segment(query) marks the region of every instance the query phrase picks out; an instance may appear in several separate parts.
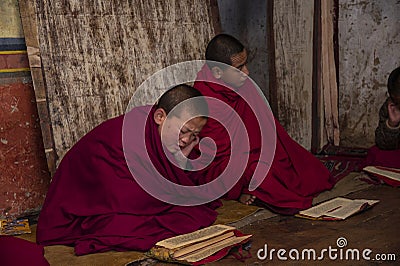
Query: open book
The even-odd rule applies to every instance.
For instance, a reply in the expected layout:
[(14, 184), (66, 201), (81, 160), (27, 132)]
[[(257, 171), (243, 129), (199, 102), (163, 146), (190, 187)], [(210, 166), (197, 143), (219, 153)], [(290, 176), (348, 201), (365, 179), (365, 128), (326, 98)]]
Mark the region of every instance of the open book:
[(363, 168), (364, 171), (371, 174), (376, 177), (380, 179), (389, 185), (397, 187), (400, 186), (400, 169), (378, 166), (368, 166)]
[(225, 249), (226, 252), (215, 257), (215, 260), (220, 259), (228, 253), (228, 248), (246, 243), (252, 235), (243, 235), (234, 227), (223, 225), (214, 225), (212, 226), (198, 230), (194, 232), (170, 238), (158, 242), (147, 254), (149, 256), (160, 260), (178, 262), (186, 264), (197, 264), (203, 260)]
[(343, 220), (353, 215), (369, 208), (379, 202), (379, 200), (351, 199), (340, 197), (335, 198), (319, 204), (308, 209), (299, 212), (296, 216), (304, 218), (319, 220)]

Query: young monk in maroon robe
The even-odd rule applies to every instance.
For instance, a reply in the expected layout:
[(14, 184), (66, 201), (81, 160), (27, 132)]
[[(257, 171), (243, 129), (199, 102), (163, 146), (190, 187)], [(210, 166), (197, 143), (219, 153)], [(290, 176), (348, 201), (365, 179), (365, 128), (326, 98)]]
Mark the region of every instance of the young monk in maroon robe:
[[(213, 224), (217, 215), (215, 209), (220, 205), (218, 201), (195, 206), (180, 206), (158, 199), (166, 193), (160, 186), (160, 195), (150, 194), (138, 183), (159, 175), (173, 183), (188, 186), (197, 185), (196, 177), (172, 162), (170, 158), (174, 158), (175, 153), (180, 152), (185, 156), (189, 154), (194, 145), (198, 143), (198, 134), (207, 121), (206, 116), (196, 116), (195, 113), (201, 109), (203, 113), (209, 111), (203, 97), (202, 104), (186, 104), (171, 115), (171, 110), (177, 105), (189, 99), (202, 97), (198, 91), (188, 85), (179, 85), (164, 93), (157, 105), (134, 108), (126, 114), (109, 120), (96, 127), (71, 148), (62, 160), (52, 180), (39, 219), (37, 229), (37, 243), (45, 245), (73, 245), (77, 255), (114, 250), (120, 251), (131, 250), (146, 251), (160, 240), (180, 234), (187, 233)], [(174, 193), (170, 193), (170, 199), (178, 196)], [(187, 114), (191, 119), (184, 120)], [(172, 157), (167, 158), (168, 152)]]
[[(247, 51), (239, 41), (230, 35), (220, 34), (213, 38), (208, 45), (206, 51), (207, 62), (198, 74), (194, 86), (205, 96), (216, 98), (226, 103), (238, 114), (245, 125), (250, 143), (249, 156), (246, 168), (237, 184), (224, 196), (228, 199), (239, 199), (242, 203), (251, 204), (256, 200), (260, 203), (276, 212), (284, 214), (293, 214), (312, 205), (312, 198), (323, 191), (331, 189), (333, 185), (333, 180), (327, 168), (309, 152), (293, 140), (285, 131), (278, 121), (270, 123), (275, 123), (276, 137), (276, 143), (275, 147), (265, 145), (265, 140), (262, 146), (262, 137), (271, 138), (270, 136), (261, 136), (261, 127), (270, 127), (268, 134), (273, 135), (273, 127), (260, 121), (253, 110), (257, 110), (266, 113), (270, 111), (252, 82), (248, 78), (249, 71), (247, 67)], [(209, 104), (210, 114), (209, 120), (201, 133), (201, 137), (209, 137), (213, 139), (217, 147), (214, 161), (203, 170), (209, 181), (219, 176), (231, 160), (244, 155), (231, 153), (231, 149), (243, 142), (243, 136), (234, 132), (227, 132), (221, 123), (229, 126), (238, 122), (230, 116), (233, 112), (225, 108), (219, 108)], [(270, 165), (269, 171), (263, 172), (265, 178), (256, 190), (250, 191), (246, 188), (253, 177), (254, 169), (259, 164)], [(268, 150), (275, 153), (273, 160), (265, 161), (259, 155)], [(222, 118), (220, 122), (210, 118), (217, 114)], [(251, 101), (245, 101), (241, 95), (245, 95)]]
[(400, 168), (400, 67), (398, 67), (392, 71), (389, 76), (387, 82), (388, 97), (382, 105), (379, 111), (379, 120), (378, 125), (375, 131), (375, 145), (369, 149), (368, 154), (363, 166), (373, 165), (396, 168)]

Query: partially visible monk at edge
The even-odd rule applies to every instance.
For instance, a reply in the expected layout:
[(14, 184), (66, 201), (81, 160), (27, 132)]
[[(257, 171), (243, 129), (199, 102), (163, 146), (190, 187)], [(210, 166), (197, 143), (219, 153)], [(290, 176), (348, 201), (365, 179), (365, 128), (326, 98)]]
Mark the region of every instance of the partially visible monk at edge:
[(400, 168), (400, 93), (400, 66), (391, 71), (387, 80), (387, 91), (388, 97), (383, 103), (379, 110), (379, 119), (378, 124), (375, 130), (375, 145), (368, 150), (368, 155), (363, 163), (363, 167), (373, 165), (394, 168)]
[[(262, 137), (260, 127), (267, 126), (260, 123), (253, 110), (266, 107), (265, 102), (261, 97), (253, 82), (248, 78), (249, 72), (247, 65), (247, 51), (240, 41), (232, 36), (225, 34), (218, 34), (208, 44), (205, 55), (207, 62), (199, 72), (194, 85), (204, 96), (218, 99), (226, 103), (233, 109), (213, 107), (209, 103), (210, 118), (200, 134), (201, 138), (208, 137), (212, 138), (217, 146), (215, 159), (203, 172), (209, 181), (220, 175), (224, 171), (230, 160), (245, 154), (231, 154), (231, 149), (243, 142), (243, 138), (234, 132), (228, 132), (223, 128), (232, 127), (239, 123), (233, 116), (234, 111), (238, 114), (245, 125), (250, 143), (250, 148), (247, 152), (249, 157), (246, 167), (239, 181), (224, 197), (228, 199), (238, 200), (245, 204), (257, 203), (277, 213), (290, 215), (310, 207), (315, 196), (324, 191), (329, 190), (333, 187), (334, 181), (328, 169), (315, 157), (291, 138), (277, 120), (273, 117), (271, 124), (275, 123), (276, 137), (275, 155), (271, 161), (260, 161), (260, 153), (265, 149), (274, 149), (274, 147), (262, 146)], [(255, 169), (258, 164), (270, 165), (268, 173), (264, 173), (265, 178), (256, 190), (251, 191), (247, 189)], [(251, 107), (239, 94), (248, 95), (247, 99), (251, 99)], [(223, 117), (219, 122), (211, 118), (216, 116)], [(207, 150), (203, 148), (202, 153)]]
[[(169, 237), (194, 231), (209, 226), (215, 222), (217, 215), (215, 209), (221, 205), (218, 200), (195, 206), (181, 206), (162, 201), (146, 192), (137, 182), (137, 178), (148, 178), (159, 173), (166, 179), (174, 183), (187, 186), (197, 186), (196, 176), (179, 167), (182, 161), (173, 164), (167, 154), (174, 156), (179, 150), (187, 159), (193, 147), (200, 141), (198, 135), (207, 121), (207, 117), (203, 115), (195, 115), (208, 113), (207, 103), (199, 92), (191, 86), (180, 84), (165, 92), (154, 106), (134, 107), (130, 112), (102, 123), (87, 134), (73, 146), (63, 158), (52, 180), (38, 221), (37, 232), (37, 243), (45, 245), (74, 245), (76, 255), (81, 255), (112, 250), (121, 251), (133, 250), (144, 251), (149, 250), (156, 242)], [(201, 99), (193, 103), (180, 105), (184, 101), (192, 98)], [(181, 106), (173, 114), (169, 115), (172, 109), (177, 105)], [(133, 176), (130, 168), (143, 176)], [(128, 154), (126, 159), (124, 152)], [(126, 125), (128, 130), (123, 129)]]

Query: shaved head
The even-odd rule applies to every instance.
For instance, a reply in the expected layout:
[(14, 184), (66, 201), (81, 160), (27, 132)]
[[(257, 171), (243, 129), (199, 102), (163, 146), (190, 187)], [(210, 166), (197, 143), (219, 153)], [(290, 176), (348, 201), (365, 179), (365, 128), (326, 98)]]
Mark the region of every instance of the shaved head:
[[(176, 108), (174, 111), (174, 115), (180, 116), (184, 112), (187, 114), (195, 116), (200, 116), (197, 114), (206, 118), (208, 114), (208, 106), (206, 101), (202, 94), (196, 89), (188, 85), (184, 84), (180, 84), (175, 86), (164, 93), (160, 98), (157, 105), (157, 108), (162, 108), (168, 115), (172, 109)], [(196, 101), (185, 101), (192, 98), (196, 98)]]
[[(206, 50), (206, 60), (220, 62), (228, 65), (232, 65), (232, 57), (240, 53), (245, 49), (243, 44), (238, 40), (232, 36), (227, 34), (219, 34), (214, 37), (208, 44)], [(212, 68), (213, 66), (208, 65)]]

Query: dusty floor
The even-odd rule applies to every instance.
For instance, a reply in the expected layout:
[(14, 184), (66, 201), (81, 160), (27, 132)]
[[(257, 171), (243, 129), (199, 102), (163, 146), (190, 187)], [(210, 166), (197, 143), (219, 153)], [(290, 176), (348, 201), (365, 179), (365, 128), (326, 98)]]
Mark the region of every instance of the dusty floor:
[[(303, 263), (309, 265), (321, 265), (322, 261), (306, 259), (302, 261), (290, 260), (288, 254), (291, 249), (296, 249), (300, 252), (305, 249), (315, 249), (318, 259), (322, 250), (332, 248), (331, 258), (326, 252), (322, 263), (327, 264), (353, 265), (357, 264), (368, 265), (375, 265), (379, 264), (374, 255), (380, 254), (381, 258), (391, 259), (389, 254), (394, 254), (397, 261), (385, 261), (384, 265), (395, 264), (400, 265), (400, 233), (399, 229), (400, 215), (399, 211), (400, 201), (400, 194), (398, 189), (382, 185), (365, 189), (348, 195), (349, 198), (380, 199), (380, 203), (363, 213), (351, 217), (344, 221), (313, 221), (292, 217), (279, 216), (249, 224), (241, 228), (242, 232), (253, 234), (252, 258), (246, 260), (245, 265), (284, 264), (288, 263), (295, 264)], [(271, 259), (269, 256), (262, 260), (256, 256), (259, 249), (267, 247), (268, 255), (272, 249), (285, 249), (288, 261), (279, 261), (275, 250)], [(240, 262), (227, 258), (211, 265), (244, 265)], [(346, 250), (355, 249), (359, 250), (359, 261), (351, 259), (357, 257)], [(364, 249), (372, 250), (371, 254), (366, 254), (371, 260), (366, 260), (361, 256)], [(338, 248), (337, 241), (343, 241), (347, 240), (347, 245), (342, 248)], [(261, 252), (260, 256), (265, 256), (265, 252)], [(339, 258), (342, 251), (342, 259)], [(346, 260), (346, 252), (348, 255)]]
[[(207, 265), (213, 266), (222, 265), (284, 265), (288, 264), (317, 265), (327, 264), (336, 265), (400, 265), (400, 233), (398, 226), (400, 219), (400, 196), (399, 189), (385, 185), (371, 185), (359, 180), (364, 176), (357, 173), (352, 173), (339, 182), (333, 190), (322, 194), (314, 200), (318, 202), (338, 196), (345, 196), (349, 198), (379, 199), (381, 201), (369, 210), (351, 217), (343, 221), (313, 221), (290, 216), (283, 216), (274, 214), (266, 210), (262, 210), (231, 224), (240, 229), (243, 233), (252, 234), (251, 257), (242, 262), (231, 256)], [(51, 265), (125, 265), (129, 258), (135, 258), (135, 254), (127, 252), (120, 253), (114, 252), (84, 256), (78, 258), (74, 256), (72, 248), (66, 249), (45, 248), (45, 255)], [(135, 266), (168, 266), (174, 264), (159, 262), (151, 259), (143, 258), (128, 265)], [(276, 252), (281, 249), (287, 253), (280, 256), (288, 259), (282, 261)], [(299, 253), (299, 260), (293, 258), (297, 249)], [(337, 243), (346, 243), (348, 244), (339, 247)], [(315, 251), (315, 260), (311, 253)], [(301, 260), (302, 252), (305, 259)], [(385, 261), (378, 261), (379, 257)], [(321, 255), (321, 251), (327, 250)]]
[[(210, 266), (225, 265), (284, 265), (288, 264), (297, 265), (323, 265), (400, 265), (400, 232), (399, 228), (400, 216), (400, 189), (385, 185), (369, 186), (361, 184), (355, 185), (357, 183), (352, 179), (346, 181), (332, 194), (343, 193), (349, 190), (358, 190), (351, 193), (343, 194), (350, 198), (380, 199), (379, 203), (369, 210), (351, 217), (343, 221), (313, 221), (290, 216), (275, 216), (265, 219), (254, 221), (239, 228), (244, 233), (253, 234), (251, 252), (252, 257), (243, 262), (236, 260), (232, 255), (217, 262), (209, 264)], [(305, 260), (290, 259), (289, 252), (293, 249), (299, 251), (299, 258), (304, 250)], [(171, 264), (150, 261), (137, 265), (149, 265), (166, 266)], [(278, 249), (285, 249), (286, 253), (280, 257), (286, 257), (288, 260), (279, 260), (277, 253)], [(313, 259), (313, 254), (309, 259), (307, 250), (315, 250), (317, 259)], [(321, 256), (322, 249), (328, 250)], [(261, 258), (256, 255), (261, 248), (260, 254)], [(268, 254), (265, 259), (265, 248)], [(272, 248), (276, 250), (270, 255)], [(346, 246), (340, 246), (346, 242)], [(293, 252), (292, 257), (297, 253)], [(357, 252), (359, 256), (357, 261)]]

